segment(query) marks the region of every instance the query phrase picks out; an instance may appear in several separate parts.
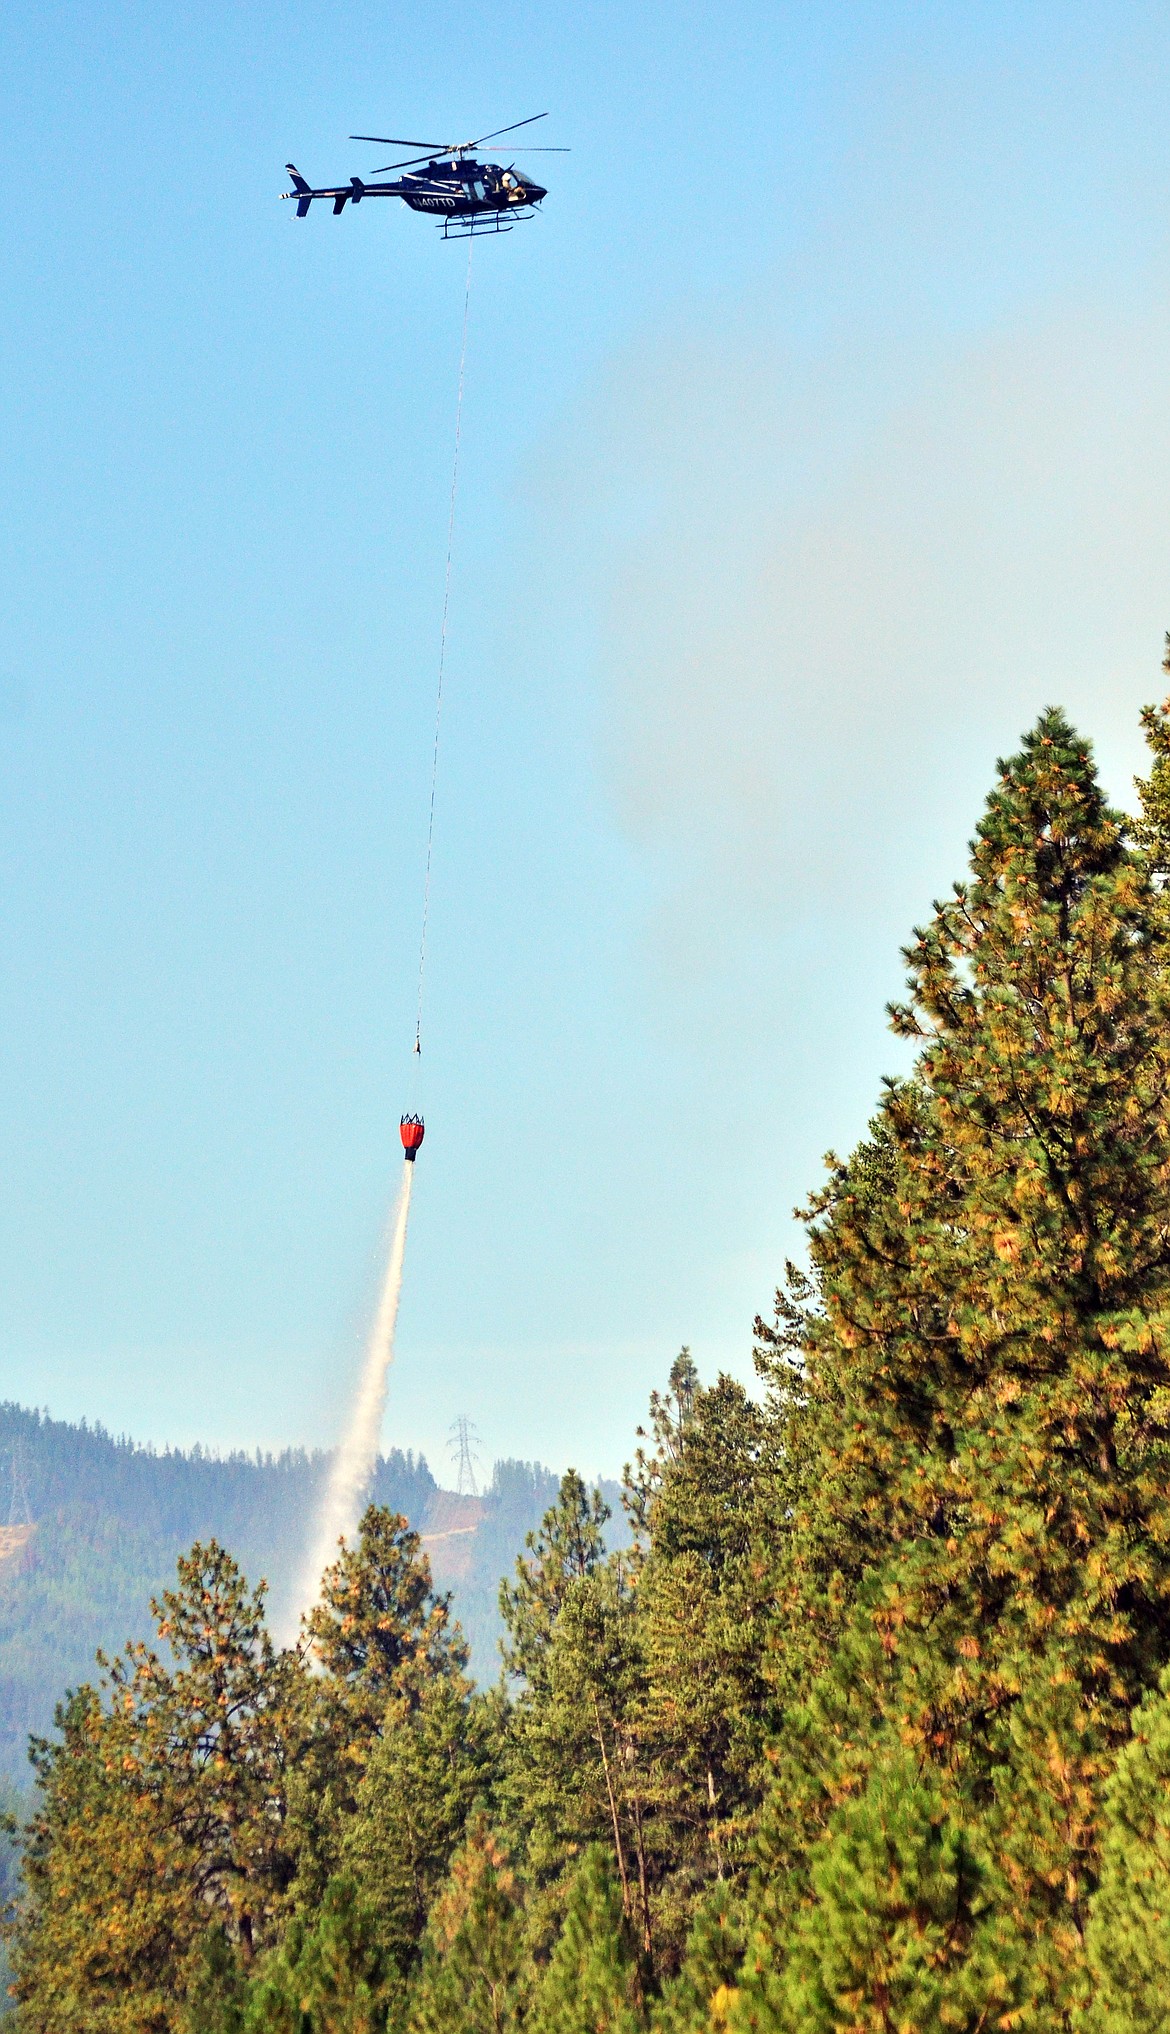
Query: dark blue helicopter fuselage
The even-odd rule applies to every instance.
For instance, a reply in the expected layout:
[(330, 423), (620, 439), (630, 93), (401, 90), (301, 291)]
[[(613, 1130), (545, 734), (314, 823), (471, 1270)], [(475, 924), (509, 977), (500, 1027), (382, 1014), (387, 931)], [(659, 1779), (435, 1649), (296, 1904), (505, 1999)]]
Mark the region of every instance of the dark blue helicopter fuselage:
[(412, 209), (456, 216), (467, 216), (488, 210), (501, 212), (541, 202), (547, 190), (514, 172), (495, 164), (481, 164), (472, 159), (461, 158), (453, 161), (433, 161), (423, 170), (403, 177), (393, 189)]
[(291, 163), (287, 166), (295, 188), (281, 196), (296, 201), (298, 218), (305, 216), (314, 200), (332, 200), (334, 214), (340, 214), (347, 204), (374, 197), (398, 197), (412, 210), (431, 214), (441, 221), (467, 220), (494, 215), (498, 224), (507, 216), (527, 217), (547, 194), (546, 189), (509, 168), (461, 156), (432, 159), (423, 169), (391, 182), (366, 182), (354, 176), (345, 187), (312, 188)]

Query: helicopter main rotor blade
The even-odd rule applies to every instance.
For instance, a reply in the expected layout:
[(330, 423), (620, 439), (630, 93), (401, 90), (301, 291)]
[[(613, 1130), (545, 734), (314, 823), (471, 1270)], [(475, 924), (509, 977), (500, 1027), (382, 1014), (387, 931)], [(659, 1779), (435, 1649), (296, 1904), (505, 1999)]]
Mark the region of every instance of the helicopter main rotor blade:
[[(427, 155), (406, 159), (399, 159), (392, 163), (371, 169), (367, 174), (371, 176), (379, 176), (400, 168), (412, 167), (418, 164), (436, 161), (442, 162), (451, 159), (453, 152), (448, 151), (446, 156)], [(568, 153), (573, 151), (567, 147), (523, 147), (513, 151), (513, 155), (520, 153)]]
[[(548, 112), (543, 112), (471, 140), (455, 144), (432, 144), (406, 138), (350, 134), (350, 139), (396, 146), (411, 146), (427, 152), (415, 157), (401, 160), (370, 172), (378, 176), (393, 169), (410, 167), (417, 163), (439, 158), (453, 158), (467, 154), (485, 143), (549, 117)], [(572, 152), (566, 148), (532, 148), (520, 152)]]
[[(449, 150), (439, 155), (431, 154), (405, 159), (399, 159), (392, 163), (370, 171), (370, 175), (379, 175), (395, 169), (410, 167), (420, 163), (451, 160), (458, 153), (465, 152)], [(512, 154), (523, 153), (564, 153), (573, 152), (567, 147), (555, 147), (523, 146), (518, 150), (513, 150)]]
[(477, 147), (488, 141), (500, 136), (549, 117), (547, 111), (539, 115), (531, 116), (523, 120), (479, 137), (464, 146), (468, 147)]
[(434, 160), (445, 160), (443, 156), (437, 157), (433, 151), (429, 154), (406, 159), (400, 159), (392, 163), (370, 171), (369, 175), (379, 175), (391, 170), (408, 167), (421, 163), (427, 163)]
[(425, 143), (418, 139), (365, 135), (351, 135), (347, 138), (389, 145), (399, 146), (404, 145), (426, 150), (431, 154), (447, 152), (448, 145)]

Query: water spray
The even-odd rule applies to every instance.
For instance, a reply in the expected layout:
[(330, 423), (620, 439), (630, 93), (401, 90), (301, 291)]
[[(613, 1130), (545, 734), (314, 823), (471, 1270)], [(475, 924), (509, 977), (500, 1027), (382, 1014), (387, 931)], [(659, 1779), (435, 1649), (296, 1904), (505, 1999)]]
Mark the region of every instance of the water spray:
[(333, 1462), (299, 1596), (302, 1609), (309, 1610), (317, 1600), (322, 1574), (338, 1554), (340, 1540), (352, 1541), (376, 1462), (387, 1392), (403, 1278), (405, 1251), (415, 1160), (425, 1132), (420, 1116), (405, 1116), (401, 1124), (404, 1159), (402, 1179), (390, 1230), (387, 1260), (376, 1312), (350, 1417)]

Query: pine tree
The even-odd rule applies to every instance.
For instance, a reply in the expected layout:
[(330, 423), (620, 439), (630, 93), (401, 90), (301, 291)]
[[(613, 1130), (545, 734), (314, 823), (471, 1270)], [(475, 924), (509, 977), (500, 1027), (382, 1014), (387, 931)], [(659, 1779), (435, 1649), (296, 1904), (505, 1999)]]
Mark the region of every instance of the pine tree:
[(557, 1617), (572, 1582), (591, 1576), (605, 1559), (604, 1527), (611, 1513), (599, 1491), (588, 1492), (577, 1470), (569, 1469), (562, 1478), (557, 1503), (546, 1514), (538, 1532), (526, 1535), (526, 1553), (517, 1560), (514, 1584), (501, 1583), (499, 1608), (509, 1636), (504, 1651), (506, 1672), (533, 1687), (539, 1680)]
[(354, 1882), (343, 1875), (331, 1881), (310, 1926), (297, 1916), (290, 1924), (280, 1948), (267, 1959), (249, 1989), (243, 2020), (244, 2034), (382, 2034), (402, 2005), (402, 1988), (398, 1972), (379, 1939), (376, 1922)]
[(639, 1771), (631, 1721), (640, 1676), (634, 1598), (620, 1557), (572, 1577), (559, 1588), (559, 1605), (533, 1679), (523, 1686), (509, 1719), (502, 1801), (521, 1852), (539, 1920), (533, 1923), (540, 1941), (558, 1927), (569, 1876), (586, 1848), (599, 1842), (611, 1850), (627, 1917), (636, 1922), (646, 1956), (652, 1956), (651, 1875), (646, 1842), (643, 1778)]
[(585, 1854), (574, 1877), (559, 1938), (536, 1993), (528, 2023), (534, 2034), (633, 2034), (642, 2021), (638, 1962), (609, 1853), (600, 1846), (592, 1846)]
[(684, 1345), (672, 1364), (666, 1392), (651, 1391), (649, 1405), (649, 1428), (637, 1427), (638, 1442), (633, 1465), (626, 1465), (623, 1500), (639, 1543), (646, 1544), (650, 1531), (650, 1515), (668, 1465), (676, 1464), (682, 1459), (700, 1385), (699, 1374), (689, 1347)]
[(40, 1797), (25, 1858), (25, 1892), (13, 1936), (16, 1985), (24, 2025), (36, 2030), (168, 2030), (182, 2027), (188, 1990), (205, 1968), (207, 1931), (216, 1926), (245, 1966), (262, 1943), (274, 1937), (295, 1867), (294, 1847), (286, 1831), (288, 1763), (295, 1757), (308, 1698), (298, 1658), (275, 1652), (263, 1624), (263, 1588), (251, 1593), (228, 1556), (213, 1542), (179, 1561), (179, 1586), (152, 1607), (173, 1665), (148, 1645), (134, 1645), (106, 1668), (102, 1690), (82, 1689), (57, 1713), (59, 1737), (34, 1745)]
[(242, 2034), (248, 1989), (239, 1953), (222, 1924), (216, 1922), (205, 1934), (189, 1957), (181, 2020), (183, 2034)]
[(636, 1547), (606, 1555), (606, 1504), (572, 1471), (502, 1595), (511, 1688), (475, 1695), (460, 1634), (404, 1519), (374, 1507), (328, 1576), (301, 1651), (276, 1653), (264, 1630), (263, 1605), (219, 1547), (195, 1548), (157, 1610), (159, 1646), (133, 1646), (60, 1710), (58, 1737), (36, 1748), (39, 1792), (13, 1940), (21, 2026), (36, 2034), (630, 2034), (1114, 2034), (1170, 2025), (1170, 834), (1170, 705), (1145, 715), (1153, 758), (1135, 828), (1107, 807), (1085, 743), (1049, 712), (1002, 771), (971, 848), (971, 872), (907, 949), (911, 995), (893, 1021), (919, 1048), (913, 1071), (888, 1087), (869, 1133), (809, 1207), (809, 1271), (791, 1272), (772, 1327), (757, 1323), (764, 1404), (724, 1377), (705, 1390), (685, 1349), (652, 1404), (626, 1493)]
[[(787, 1540), (787, 1577), (779, 1593), (798, 1655), (805, 1605), (831, 1637), (824, 1669), (787, 1718), (753, 1967), (774, 1970), (814, 1890), (836, 1803), (860, 1790), (896, 1745), (937, 1769), (975, 1823), (963, 1833), (970, 1853), (1003, 1863), (1013, 1942), (1027, 1947), (1022, 2028), (1067, 2026), (1081, 1980), (1075, 1953), (1095, 1866), (1100, 1789), (1135, 1702), (1170, 1651), (1167, 1245), (1170, 1223), (1166, 1010), (1159, 915), (1147, 870), (1100, 793), (1086, 743), (1050, 711), (1002, 771), (972, 848), (972, 873), (907, 950), (912, 1000), (894, 1012), (895, 1027), (922, 1047), (912, 1080), (888, 1088), (877, 1135), (857, 1165), (836, 1166), (810, 1214), (817, 1303), (806, 1315), (800, 1432), (814, 1435), (816, 1461)], [(835, 1540), (846, 1562), (837, 1587), (824, 1565)], [(768, 2019), (758, 1988), (743, 2014)], [(1064, 1806), (1052, 1813), (1053, 1774)]]
[(449, 1877), (430, 1914), (421, 1974), (410, 2017), (410, 2034), (518, 2034), (525, 2024), (530, 1987), (528, 1946), (525, 1932), (521, 1888), (503, 1846), (481, 1819), (453, 1861)]
[(312, 1647), (323, 1672), (316, 1680), (312, 1733), (305, 1740), (290, 1791), (291, 1816), (299, 1838), (296, 1902), (303, 1913), (314, 1910), (330, 1878), (342, 1869), (346, 1831), (352, 1826), (364, 1773), (385, 1728), (415, 1714), (440, 1687), (448, 1687), (457, 1703), (467, 1705), (472, 1689), (465, 1673), (467, 1649), (452, 1616), (449, 1595), (436, 1595), (419, 1538), (400, 1515), (372, 1505), (363, 1516), (356, 1545), (345, 1547), (322, 1579), (320, 1597), (306, 1624)]
[(1085, 2017), (1086, 2034), (1165, 2034), (1170, 2024), (1170, 1668), (1163, 1673), (1159, 1686), (1134, 1711), (1131, 1741), (1123, 1748), (1106, 1790), (1100, 1881), (1092, 1900), (1086, 1946), (1091, 1979), (1091, 2006)]
[(39, 1744), (36, 1753), (40, 1799), (31, 1824), (24, 1859), (25, 1890), (10, 1941), (20, 2019), (35, 2034), (139, 2034), (168, 2034), (180, 2024), (177, 2003), (185, 1964), (201, 1940), (201, 1922), (187, 1874), (184, 1847), (158, 1810), (157, 1791), (142, 1773), (141, 1746), (132, 1715), (105, 1712), (96, 1690), (84, 1687), (57, 1709), (57, 1742)]
[(377, 1919), (381, 1940), (403, 1974), (412, 1972), (431, 1906), (473, 1812), (490, 1807), (497, 1786), (502, 1723), (495, 1697), (468, 1697), (448, 1675), (430, 1681), (415, 1707), (402, 1698), (388, 1709), (341, 1836), (341, 1857)]
[(643, 1935), (649, 1928), (649, 1897), (637, 1780), (631, 1769), (632, 1744), (625, 1722), (637, 1669), (628, 1561), (606, 1558), (603, 1531), (610, 1511), (597, 1490), (589, 1492), (576, 1470), (568, 1470), (538, 1533), (529, 1535), (512, 1584), (501, 1584), (500, 1607), (508, 1633), (503, 1656), (516, 1691), (508, 1723), (501, 1803), (534, 1896), (534, 1939), (548, 1945), (560, 1924), (568, 1879), (586, 1848), (596, 1841), (611, 1847), (627, 1914), (639, 1906)]
[(778, 2023), (795, 2034), (881, 2034), (893, 2029), (919, 2034), (950, 2028), (974, 2034), (989, 2026), (1015, 2024), (1012, 1980), (996, 1952), (985, 1871), (970, 1849), (961, 1817), (949, 1813), (936, 1772), (895, 1751), (873, 1769), (863, 1793), (838, 1809), (812, 1867), (812, 1898), (795, 1931), (783, 1970), (770, 1976)]
[(664, 1986), (652, 2009), (653, 2034), (723, 2034), (739, 2001), (739, 1983), (745, 1947), (743, 1898), (727, 1882), (718, 1882), (697, 1903), (681, 1968)]
[(761, 1665), (773, 1581), (765, 1543), (784, 1495), (770, 1456), (770, 1422), (739, 1385), (724, 1377), (704, 1392), (688, 1350), (672, 1366), (669, 1391), (651, 1395), (650, 1431), (627, 1478), (627, 1504), (640, 1538), (636, 1553), (603, 1558), (600, 1506), (572, 1476), (503, 1602), (517, 1635), (511, 1658), (527, 1668), (511, 1717), (508, 1802), (533, 1892), (538, 1938), (556, 1933), (568, 1889), (567, 1869), (593, 1843), (609, 1849), (627, 1920), (634, 1929), (649, 1982), (677, 1968), (697, 1901), (710, 1881), (745, 1872), (750, 1838), (768, 1775), (766, 1744), (776, 1717)]
[[(1147, 858), (1156, 877), (1163, 883), (1170, 877), (1170, 699), (1160, 707), (1145, 706), (1141, 718), (1152, 760), (1149, 778), (1135, 780), (1141, 801), (1141, 813), (1134, 830), (1136, 842)], [(1170, 676), (1170, 635), (1168, 631), (1162, 671)]]
[(632, 1725), (651, 1818), (662, 1944), (669, 1967), (681, 1952), (696, 1898), (705, 1881), (742, 1874), (768, 1772), (767, 1747), (777, 1721), (763, 1662), (771, 1610), (774, 1563), (768, 1547), (782, 1499), (772, 1455), (772, 1431), (767, 1415), (734, 1380), (724, 1377), (702, 1390), (692, 1368), (685, 1419), (668, 1437), (652, 1467), (641, 1457), (642, 1484), (634, 1505), (641, 1523), (642, 1555), (637, 1577), (636, 1607), (643, 1680)]
[(343, 1691), (351, 1726), (375, 1736), (388, 1701), (403, 1698), (413, 1705), (431, 1678), (461, 1674), (467, 1663), (467, 1650), (457, 1625), (452, 1623), (449, 1595), (436, 1596), (432, 1588), (430, 1568), (418, 1536), (402, 1517), (372, 1505), (362, 1517), (357, 1545), (343, 1547), (336, 1562), (323, 1577), (319, 1601), (308, 1618), (308, 1630), (318, 1659), (335, 1685)]

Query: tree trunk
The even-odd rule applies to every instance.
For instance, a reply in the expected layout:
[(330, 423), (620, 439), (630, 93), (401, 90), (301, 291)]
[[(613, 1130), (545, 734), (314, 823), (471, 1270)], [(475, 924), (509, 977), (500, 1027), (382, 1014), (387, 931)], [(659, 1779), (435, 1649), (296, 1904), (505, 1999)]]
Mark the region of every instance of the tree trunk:
[(612, 1822), (616, 1858), (621, 1884), (623, 1909), (628, 1921), (631, 1917), (631, 1904), (628, 1877), (620, 1831), (620, 1822), (598, 1699), (594, 1693), (593, 1702), (597, 1738), (603, 1769)]

